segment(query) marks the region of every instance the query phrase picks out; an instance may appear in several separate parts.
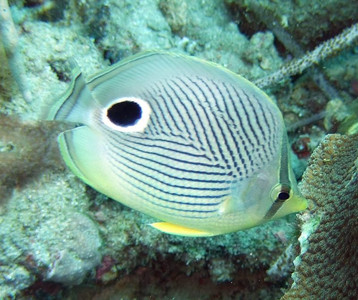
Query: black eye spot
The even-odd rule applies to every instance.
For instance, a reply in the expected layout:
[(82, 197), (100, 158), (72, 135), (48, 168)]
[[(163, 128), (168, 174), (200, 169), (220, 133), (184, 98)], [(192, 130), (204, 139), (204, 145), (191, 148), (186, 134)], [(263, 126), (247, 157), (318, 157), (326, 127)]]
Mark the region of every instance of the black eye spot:
[(278, 199), (281, 200), (285, 200), (289, 199), (290, 195), (289, 193), (285, 191), (281, 191), (278, 195)]
[(141, 106), (137, 103), (133, 101), (124, 101), (112, 105), (107, 111), (107, 116), (111, 122), (118, 126), (125, 127), (134, 125), (141, 119), (142, 115), (142, 111)]

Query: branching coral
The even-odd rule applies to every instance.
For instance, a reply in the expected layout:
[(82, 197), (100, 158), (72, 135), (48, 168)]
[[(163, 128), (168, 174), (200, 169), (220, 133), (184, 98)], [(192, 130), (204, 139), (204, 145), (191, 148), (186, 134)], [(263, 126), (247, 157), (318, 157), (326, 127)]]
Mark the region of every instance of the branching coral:
[(302, 233), (299, 240), (301, 245), (301, 254), (294, 260), (295, 268), (293, 275), (294, 282), (291, 288), (281, 300), (296, 299), (358, 299), (358, 279), (357, 275), (358, 267), (358, 167), (358, 135), (344, 136), (338, 135), (328, 135), (312, 155), (310, 164), (304, 175), (301, 189), (304, 196), (312, 202), (312, 208), (302, 216)]
[(258, 86), (262, 88), (281, 81), (282, 80), (289, 77), (300, 73), (315, 64), (317, 64), (321, 61), (351, 45), (354, 42), (358, 40), (358, 24), (356, 24), (345, 30), (339, 35), (321, 44), (311, 52), (298, 59), (292, 61), (266, 77), (256, 80), (255, 83)]

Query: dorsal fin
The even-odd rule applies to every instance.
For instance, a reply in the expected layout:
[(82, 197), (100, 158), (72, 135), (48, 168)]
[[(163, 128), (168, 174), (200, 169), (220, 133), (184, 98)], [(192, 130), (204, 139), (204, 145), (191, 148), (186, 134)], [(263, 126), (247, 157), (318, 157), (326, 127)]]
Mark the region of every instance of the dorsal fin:
[(70, 85), (66, 92), (62, 96), (50, 109), (46, 117), (49, 120), (62, 120), (77, 123), (88, 124), (88, 112), (94, 108), (98, 106), (97, 102), (93, 96), (88, 86), (83, 74), (77, 65), (75, 66), (72, 72), (72, 80)]

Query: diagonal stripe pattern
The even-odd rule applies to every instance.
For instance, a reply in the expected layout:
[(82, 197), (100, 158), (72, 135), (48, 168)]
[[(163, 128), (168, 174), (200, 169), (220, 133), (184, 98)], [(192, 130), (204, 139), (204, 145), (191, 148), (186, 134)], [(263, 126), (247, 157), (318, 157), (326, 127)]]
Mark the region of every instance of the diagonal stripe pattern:
[(102, 125), (99, 116), (96, 120), (105, 132), (106, 150), (112, 169), (121, 184), (125, 184), (129, 192), (145, 200), (150, 204), (159, 207), (167, 213), (192, 218), (206, 218), (216, 214), (220, 206), (231, 194), (232, 184), (256, 174), (277, 155), (281, 146), (282, 130), (282, 120), (278, 110), (273, 108), (272, 104), (259, 98), (260, 95), (250, 94), (228, 82), (223, 82), (202, 76), (182, 76), (162, 79), (139, 93), (138, 97), (148, 102), (151, 107), (150, 122), (143, 133), (124, 133), (111, 130)]

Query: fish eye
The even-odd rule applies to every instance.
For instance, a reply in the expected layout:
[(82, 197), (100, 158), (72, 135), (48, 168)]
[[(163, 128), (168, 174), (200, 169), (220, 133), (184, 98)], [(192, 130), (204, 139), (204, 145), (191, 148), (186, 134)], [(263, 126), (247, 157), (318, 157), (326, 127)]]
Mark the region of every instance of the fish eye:
[(289, 192), (285, 191), (280, 191), (277, 197), (277, 198), (281, 200), (285, 200), (289, 199), (290, 195)]
[(271, 199), (274, 201), (284, 201), (290, 198), (291, 194), (291, 189), (290, 187), (286, 185), (278, 184), (272, 189), (271, 194)]
[(119, 131), (126, 132), (140, 132), (144, 130), (148, 123), (151, 110), (149, 104), (144, 100), (139, 98), (129, 97), (118, 99), (110, 104), (104, 111), (103, 118), (104, 123), (112, 129)]

